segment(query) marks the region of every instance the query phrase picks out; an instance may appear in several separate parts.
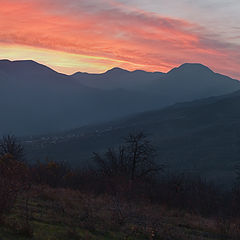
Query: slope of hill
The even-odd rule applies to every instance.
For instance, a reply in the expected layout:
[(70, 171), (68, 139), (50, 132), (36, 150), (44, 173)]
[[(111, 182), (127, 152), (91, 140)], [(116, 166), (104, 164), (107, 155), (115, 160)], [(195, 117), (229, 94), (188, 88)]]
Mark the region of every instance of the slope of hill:
[[(0, 107), (3, 114), (1, 114), (0, 135), (11, 133), (18, 135), (43, 134), (66, 130), (82, 126), (88, 124), (98, 123), (123, 117), (132, 114), (161, 108), (168, 105), (178, 102), (229, 93), (240, 88), (239, 82), (228, 77), (213, 73), (210, 69), (199, 64), (185, 64), (178, 68), (173, 70), (166, 74), (160, 73), (150, 73), (142, 71), (137, 71), (131, 72), (117, 68), (111, 70), (103, 74), (77, 74), (79, 78), (58, 73), (47, 67), (32, 61), (14, 61), (2, 60), (0, 63)], [(92, 79), (99, 84), (90, 83), (88, 87), (86, 83), (92, 82)], [(84, 75), (90, 77), (85, 80)]]
[[(5, 61), (0, 61), (0, 108), (4, 114), (1, 115), (0, 134), (6, 134), (10, 132), (17, 135), (38, 134), (64, 130), (90, 123), (98, 122), (119, 117), (129, 113), (136, 108), (136, 111), (140, 111), (142, 108), (136, 106), (140, 96), (123, 90), (115, 90), (109, 91), (96, 89), (83, 86), (76, 80), (66, 75), (60, 74), (40, 64), (30, 61), (19, 61), (15, 62)], [(132, 102), (127, 106), (128, 100)]]
[(239, 161), (240, 145), (240, 92), (231, 94), (220, 97), (214, 97), (189, 103), (177, 104), (162, 110), (149, 112), (105, 124), (77, 129), (62, 134), (29, 140), (32, 142), (25, 143), (31, 159), (37, 156), (43, 159), (48, 156), (49, 158), (57, 160), (65, 160), (75, 165), (79, 165), (84, 161), (89, 162), (92, 151), (104, 151), (109, 147), (113, 147), (123, 142), (123, 138), (130, 132), (137, 131), (143, 131), (151, 137), (158, 152), (158, 159), (166, 165), (169, 170), (179, 170), (185, 172), (196, 172), (205, 176), (211, 179), (217, 179), (223, 182), (231, 180), (234, 176), (234, 170)]
[[(103, 240), (123, 239), (136, 240), (150, 239), (163, 240), (187, 240), (191, 239), (198, 240), (222, 240), (239, 239), (239, 232), (237, 226), (237, 219), (226, 220), (223, 224), (216, 218), (208, 218), (182, 210), (172, 209), (141, 199), (137, 201), (131, 202), (121, 198), (109, 195), (92, 194), (84, 192), (61, 188), (53, 189), (46, 187), (36, 187), (28, 193), (29, 205), (27, 205), (31, 215), (28, 226), (25, 222), (26, 214), (26, 200), (24, 195), (19, 199), (10, 216), (5, 217), (0, 226), (0, 236), (2, 240), (26, 240), (33, 239), (44, 240), (48, 239), (69, 240), (80, 239)], [(229, 226), (229, 230), (224, 232), (224, 230)], [(230, 224), (224, 228), (225, 223)], [(157, 237), (152, 238), (153, 234)], [(121, 209), (121, 215), (118, 213)]]
[(199, 64), (192, 64), (186, 63), (177, 68), (173, 69), (163, 76), (163, 81), (155, 81), (152, 85), (152, 93), (157, 92), (169, 100), (170, 103), (173, 103), (205, 98), (212, 96), (217, 96), (222, 95), (236, 91), (239, 89), (238, 85), (238, 81), (234, 81), (230, 78), (221, 74), (215, 73), (207, 67), (203, 65)]
[(173, 69), (167, 73), (162, 73), (158, 72), (150, 73), (142, 71), (127, 71), (119, 68), (115, 68), (102, 74), (95, 74), (77, 73), (72, 76), (79, 80), (83, 85), (100, 89), (122, 89), (143, 92), (149, 96), (147, 97), (157, 97), (166, 104), (170, 104), (213, 96), (221, 95), (233, 92), (239, 89), (239, 82), (223, 75), (215, 73), (207, 67), (200, 64), (186, 63), (178, 67)]

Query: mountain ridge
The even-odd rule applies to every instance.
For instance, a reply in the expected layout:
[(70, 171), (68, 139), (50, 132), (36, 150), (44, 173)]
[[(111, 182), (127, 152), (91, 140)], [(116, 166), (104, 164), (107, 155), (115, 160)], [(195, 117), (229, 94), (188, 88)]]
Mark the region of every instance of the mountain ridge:
[[(130, 72), (118, 68), (104, 74), (98, 74), (90, 75), (85, 73), (83, 77), (79, 78), (59, 73), (43, 65), (33, 61), (5, 61), (0, 61), (0, 107), (4, 113), (1, 118), (0, 130), (0, 134), (14, 133), (16, 135), (28, 135), (41, 134), (65, 130), (82, 126), (88, 124), (93, 124), (121, 118), (130, 115), (146, 111), (158, 109), (180, 102), (189, 101), (213, 96), (217, 96), (230, 93), (240, 89), (240, 82), (222, 75), (211, 72), (207, 72), (207, 74), (201, 72), (189, 71), (180, 74), (178, 71), (172, 74), (165, 74), (157, 72), (153, 73), (139, 70)], [(184, 65), (183, 67), (189, 66), (193, 65)]]
[[(134, 70), (130, 71), (123, 68), (118, 67), (114, 67), (105, 71), (105, 72), (100, 73), (96, 73), (82, 72), (78, 71), (70, 75), (71, 76), (75, 75), (79, 73), (79, 74), (100, 75), (105, 74), (109, 72), (116, 72), (114, 71), (122, 72), (126, 72), (131, 73), (138, 72), (153, 73), (158, 73), (165, 74), (169, 73), (174, 70), (177, 70), (186, 69), (190, 67), (195, 67), (195, 68), (208, 70), (214, 73), (216, 73), (207, 66), (203, 64), (199, 63), (189, 62), (187, 62), (182, 64), (177, 67), (175, 67), (166, 72), (156, 71), (147, 71), (139, 69)], [(228, 76), (220, 73), (219, 74), (226, 76)]]

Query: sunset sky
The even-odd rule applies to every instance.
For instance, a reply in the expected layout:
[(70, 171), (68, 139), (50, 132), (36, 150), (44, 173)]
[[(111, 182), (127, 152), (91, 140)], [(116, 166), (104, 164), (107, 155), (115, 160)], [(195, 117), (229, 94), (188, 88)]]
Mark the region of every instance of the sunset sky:
[(108, 0), (0, 0), (0, 59), (31, 59), (47, 65), (58, 71), (70, 74), (77, 71), (90, 72), (102, 72), (113, 67), (121, 67), (129, 70), (140, 69), (151, 71), (161, 71), (165, 72), (185, 62), (197, 62), (207, 65), (215, 71), (240, 79), (240, 0), (234, 0)]

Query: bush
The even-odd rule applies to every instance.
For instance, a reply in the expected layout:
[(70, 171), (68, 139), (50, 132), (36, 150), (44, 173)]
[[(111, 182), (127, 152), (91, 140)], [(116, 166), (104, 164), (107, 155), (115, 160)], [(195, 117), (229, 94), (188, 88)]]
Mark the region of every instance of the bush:
[(7, 154), (1, 158), (0, 159), (0, 218), (2, 218), (3, 214), (7, 213), (10, 211), (14, 204), (19, 193), (23, 191), (28, 188), (29, 180), (28, 175), (29, 177), (28, 170), (28, 169), (24, 163), (19, 161), (15, 160), (12, 155), (8, 154)]

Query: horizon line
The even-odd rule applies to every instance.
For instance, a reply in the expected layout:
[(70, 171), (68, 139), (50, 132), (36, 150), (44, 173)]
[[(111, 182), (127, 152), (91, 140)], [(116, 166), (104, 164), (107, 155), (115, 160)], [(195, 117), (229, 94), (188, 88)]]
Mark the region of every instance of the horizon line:
[[(76, 71), (71, 74), (69, 74), (53, 69), (55, 68), (50, 65), (52, 64), (46, 64), (30, 59), (22, 59), (12, 60), (5, 58), (1, 59), (0, 58), (0, 62), (2, 61), (6, 61), (14, 63), (15, 62), (33, 62), (39, 65), (41, 65), (50, 69), (58, 73), (69, 76), (72, 76), (79, 73), (86, 74), (95, 74), (97, 75), (104, 74), (111, 71), (115, 69), (117, 69), (131, 73), (138, 71), (140, 71), (148, 73), (159, 73), (166, 74), (170, 72), (174, 69), (177, 69), (184, 65), (188, 64), (191, 65), (199, 65), (207, 68), (211, 70), (212, 72), (217, 73), (219, 72), (217, 72), (214, 71), (209, 67), (208, 66), (198, 62), (186, 62), (181, 64), (176, 67), (171, 68), (170, 70), (166, 72), (160, 71), (148, 71), (141, 69), (130, 70), (116, 66), (116, 67), (109, 68), (109, 69), (102, 72), (94, 72), (80, 71)], [(219, 74), (229, 77), (228, 75), (219, 73)], [(230, 78), (238, 80), (238, 79), (230, 77)]]

